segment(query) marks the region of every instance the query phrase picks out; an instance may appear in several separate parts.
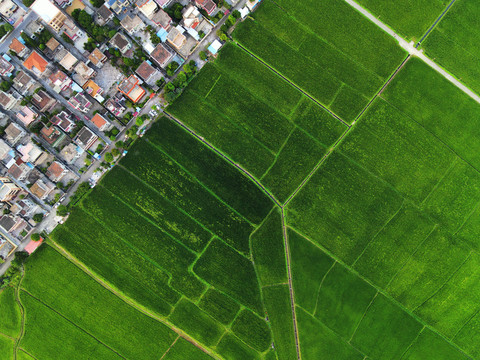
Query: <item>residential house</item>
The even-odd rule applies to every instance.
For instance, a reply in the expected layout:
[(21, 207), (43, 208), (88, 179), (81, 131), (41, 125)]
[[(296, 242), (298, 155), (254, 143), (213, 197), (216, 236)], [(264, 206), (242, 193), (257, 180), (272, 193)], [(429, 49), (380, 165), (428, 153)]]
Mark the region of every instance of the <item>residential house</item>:
[(111, 127), (111, 123), (101, 115), (98, 113), (96, 114), (95, 114), (91, 120), (92, 123), (101, 131), (105, 131)]
[(23, 161), (22, 162), (21, 158), (17, 158), (14, 162), (8, 169), (8, 174), (14, 179), (18, 181), (22, 181), (27, 177), (28, 173), (32, 170), (33, 166), (34, 165), (29, 165)]
[(67, 164), (72, 164), (76, 159), (80, 157), (80, 156), (83, 151), (79, 146), (74, 143), (70, 143), (61, 150), (60, 154), (63, 158)]
[(57, 93), (64, 91), (69, 88), (72, 84), (72, 80), (62, 71), (61, 70), (57, 70), (57, 71), (51, 74), (49, 78), (50, 84), (52, 89)]
[(104, 105), (106, 109), (110, 111), (113, 115), (118, 116), (120, 116), (126, 109), (126, 107), (125, 100), (121, 94), (122, 93), (117, 93), (116, 95), (106, 101)]
[(29, 107), (28, 106), (24, 106), (20, 111), (16, 113), (16, 117), (26, 126), (28, 126), (33, 122), (35, 121), (38, 116), (38, 113), (33, 110)]
[(77, 76), (74, 76), (75, 79), (81, 86), (84, 85), (87, 80), (95, 76), (96, 74), (95, 70), (86, 65), (83, 61), (79, 61), (77, 65), (75, 66), (74, 71), (75, 71)]
[(71, 72), (78, 60), (75, 56), (65, 49), (61, 49), (56, 56), (56, 59), (61, 59), (57, 62), (66, 70)]
[(37, 75), (39, 76), (43, 73), (44, 73), (47, 68), (48, 63), (37, 51), (33, 51), (27, 58), (24, 62), (23, 65), (29, 70), (33, 72)]
[(98, 67), (100, 69), (107, 60), (107, 58), (104, 53), (97, 48), (95, 48), (90, 54), (88, 57), (88, 59), (93, 65)]
[(16, 185), (10, 178), (6, 177), (0, 177), (0, 201), (3, 202), (7, 202), (12, 200), (21, 190), (21, 188)]
[(59, 8), (49, 0), (36, 0), (30, 7), (36, 14), (56, 32), (60, 31), (67, 17), (65, 14), (61, 12)]
[(166, 8), (171, 2), (173, 0), (155, 0), (158, 5), (162, 8)]
[(260, 0), (247, 0), (246, 5), (246, 6), (250, 11), (254, 11), (255, 7), (260, 3)]
[(158, 7), (154, 0), (137, 0), (135, 4), (138, 8), (147, 18), (151, 19)]
[(213, 13), (216, 9), (217, 8), (215, 2), (212, 0), (195, 0), (196, 5), (199, 7), (200, 7), (206, 11), (209, 16), (213, 14)]
[(128, 0), (108, 0), (104, 3), (108, 8), (117, 14), (125, 13), (130, 4)]
[(26, 133), (21, 127), (14, 123), (10, 123), (5, 130), (5, 138), (8, 142), (10, 145), (14, 146), (21, 139), (26, 135)]
[(128, 15), (120, 22), (121, 26), (125, 29), (127, 33), (131, 35), (136, 32), (140, 31), (146, 27), (145, 23), (142, 20), (137, 14), (133, 18), (129, 15)]
[(0, 14), (2, 15), (6, 18), (10, 18), (13, 14), (18, 8), (18, 6), (11, 0), (0, 0)]
[(203, 37), (204, 36), (211, 32), (213, 28), (213, 26), (210, 22), (205, 19), (196, 6), (190, 4), (182, 10), (182, 19), (181, 24), (186, 30), (196, 41), (200, 41), (202, 37), (199, 33), (203, 33)]
[(8, 214), (10, 215), (3, 215), (0, 219), (0, 226), (4, 231), (8, 233), (12, 233), (19, 229), (26, 224), (25, 219), (24, 221), (21, 217)]
[(92, 80), (88, 80), (83, 86), (83, 89), (91, 96), (95, 99), (100, 102), (104, 101), (103, 95), (102, 97), (103, 90), (99, 85)]
[(16, 74), (16, 75), (14, 79), (13, 80), (13, 86), (21, 95), (25, 95), (31, 88), (35, 83), (34, 79), (29, 76), (25, 71), (21, 70)]
[(61, 46), (61, 44), (54, 38), (56, 37), (53, 37), (49, 39), (45, 45), (47, 46), (45, 47), (49, 49), (53, 52), (56, 51), (59, 46)]
[(65, 132), (68, 133), (73, 129), (75, 125), (75, 121), (72, 119), (72, 115), (67, 113), (66, 111), (61, 111), (61, 112), (50, 119), (50, 122)]
[(145, 83), (153, 85), (153, 80), (157, 78), (158, 78), (159, 73), (151, 64), (148, 60), (146, 61), (145, 61), (137, 68), (136, 72), (145, 82)]
[(10, 44), (9, 47), (10, 50), (14, 52), (17, 56), (22, 57), (27, 54), (28, 49), (23, 43), (16, 38), (14, 38)]
[(17, 146), (17, 148), (18, 152), (23, 156), (21, 158), (23, 162), (28, 163), (35, 163), (36, 160), (42, 155), (43, 151), (36, 145), (30, 140), (27, 144)]
[(119, 84), (118, 89), (121, 93), (125, 95), (131, 100), (135, 103), (139, 102), (142, 99), (146, 92), (140, 85), (140, 80), (134, 75), (129, 76), (131, 77), (126, 78)]
[(0, 257), (5, 260), (6, 259), (11, 255), (14, 253), (17, 248), (17, 245), (7, 238), (0, 236)]
[[(43, 52), (48, 59), (53, 60), (56, 58), (57, 53), (65, 49), (64, 48), (54, 37), (50, 38), (45, 45), (45, 49), (43, 49)], [(57, 59), (58, 62), (61, 59)]]
[(80, 130), (76, 136), (73, 141), (82, 148), (82, 149), (87, 150), (93, 145), (98, 138), (89, 128), (85, 126)]
[(207, 50), (213, 55), (216, 55), (222, 46), (222, 43), (216, 39), (215, 39), (208, 48)]
[(163, 68), (165, 68), (169, 62), (173, 59), (174, 55), (174, 53), (167, 48), (164, 44), (161, 43), (156, 46), (154, 50), (150, 55), (157, 64)]
[(114, 18), (114, 15), (112, 11), (103, 4), (96, 12), (96, 22), (101, 26), (105, 25), (108, 22)]
[(187, 42), (186, 36), (184, 35), (182, 31), (179, 30), (180, 26), (176, 26), (178, 27), (172, 27), (169, 32), (167, 36), (167, 42), (172, 45), (175, 49), (180, 50)]
[(10, 154), (14, 154), (14, 152), (12, 148), (2, 139), (0, 139), (0, 160), (3, 160), (8, 159)]
[(20, 101), (21, 97), (19, 94), (11, 93), (7, 93), (3, 91), (0, 91), (0, 106), (5, 110), (10, 110)]
[(41, 19), (37, 19), (37, 20), (31, 22), (25, 27), (25, 31), (32, 39), (36, 39), (36, 35), (43, 31), (44, 27), (41, 22)]
[(125, 36), (118, 32), (112, 37), (112, 38), (109, 43), (113, 47), (119, 50), (123, 54), (124, 54), (131, 48), (131, 44), (127, 39)]
[(65, 134), (61, 132), (54, 126), (46, 127), (45, 125), (40, 132), (41, 137), (48, 143), (52, 146), (55, 147), (59, 145), (63, 140), (66, 136)]
[(27, 198), (23, 198), (25, 199), (17, 199), (10, 208), (11, 214), (16, 215), (18, 215), (24, 217), (31, 217), (33, 214), (38, 208), (38, 206), (29, 199)]
[(74, 96), (68, 101), (71, 106), (76, 109), (84, 113), (88, 112), (92, 105), (92, 103), (82, 94), (84, 93), (79, 93)]
[(69, 37), (73, 42), (84, 35), (84, 32), (78, 27), (75, 24), (70, 18), (66, 18), (63, 24), (62, 29), (64, 34)]
[(62, 8), (65, 8), (69, 6), (73, 3), (73, 0), (55, 0), (55, 3)]
[(8, 76), (13, 72), (14, 68), (14, 66), (8, 61), (4, 57), (0, 57), (0, 75), (3, 76)]
[(69, 172), (64, 165), (57, 161), (55, 161), (47, 168), (46, 175), (51, 181), (55, 182), (55, 183), (59, 181)]
[(56, 100), (47, 94), (44, 90), (41, 90), (34, 94), (33, 94), (31, 102), (40, 112), (46, 112), (51, 110), (56, 103)]
[(170, 16), (162, 9), (160, 9), (160, 10), (153, 14), (152, 18), (151, 19), (154, 23), (160, 26), (164, 29), (167, 30), (170, 28), (172, 20)]
[(54, 185), (49, 183), (45, 183), (43, 180), (39, 179), (30, 187), (30, 192), (39, 199), (43, 200), (55, 189)]

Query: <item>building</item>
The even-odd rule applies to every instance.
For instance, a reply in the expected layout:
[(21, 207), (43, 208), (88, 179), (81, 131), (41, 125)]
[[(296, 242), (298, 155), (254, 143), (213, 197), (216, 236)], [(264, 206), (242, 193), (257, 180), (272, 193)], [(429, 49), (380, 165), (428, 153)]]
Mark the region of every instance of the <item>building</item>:
[(39, 179), (30, 187), (30, 191), (32, 195), (36, 196), (39, 199), (43, 200), (54, 190), (54, 186), (51, 184), (47, 184), (43, 181)]
[(60, 31), (64, 23), (67, 18), (65, 14), (63, 14), (57, 6), (48, 0), (36, 0), (30, 7), (37, 15), (55, 31), (58, 32)]
[(152, 17), (151, 20), (156, 24), (166, 30), (170, 28), (172, 20), (171, 17), (163, 10), (161, 9), (155, 13)]
[(87, 113), (91, 107), (93, 105), (92, 104), (82, 93), (78, 93), (68, 101), (71, 106), (76, 109), (82, 112)]
[(71, 115), (64, 111), (61, 111), (61, 112), (50, 119), (50, 122), (65, 132), (68, 133), (74, 128), (75, 124), (74, 120), (73, 120)]
[(8, 233), (12, 233), (18, 229), (23, 225), (25, 224), (25, 221), (21, 218), (17, 216), (7, 215), (5, 215), (0, 218), (0, 226), (4, 231)]
[(35, 82), (34, 81), (27, 73), (22, 70), (20, 70), (16, 75), (14, 79), (13, 80), (13, 87), (22, 95), (24, 95), (31, 89)]
[(179, 30), (179, 26), (177, 27), (172, 27), (169, 32), (167, 36), (167, 39), (168, 43), (172, 45), (175, 49), (179, 50), (186, 44), (187, 40), (185, 35), (183, 35), (183, 32)]
[(12, 200), (21, 190), (21, 188), (16, 185), (10, 178), (6, 177), (0, 177), (0, 201), (3, 202), (7, 202)]
[(10, 18), (13, 14), (18, 8), (18, 6), (11, 0), (0, 0), (0, 14), (2, 15), (6, 18)]
[(107, 58), (104, 53), (97, 48), (95, 48), (90, 54), (88, 57), (88, 59), (93, 65), (98, 67), (99, 68), (103, 66), (103, 65), (107, 60)]
[(72, 164), (80, 156), (83, 151), (80, 147), (73, 143), (70, 143), (61, 150), (60, 154), (66, 162), (68, 164)]
[(0, 57), (0, 75), (3, 76), (9, 76), (13, 71), (14, 70), (14, 66), (8, 61), (3, 57)]
[(195, 0), (196, 5), (199, 7), (200, 7), (206, 11), (209, 16), (213, 14), (217, 7), (213, 0)]
[(120, 23), (123, 28), (127, 31), (127, 33), (131, 35), (136, 32), (140, 31), (145, 28), (146, 25), (144, 23), (139, 16), (135, 15), (134, 17), (127, 15)]
[(112, 11), (104, 5), (102, 5), (96, 12), (96, 21), (98, 25), (102, 26), (114, 18), (114, 15)]
[(60, 58), (59, 63), (66, 71), (72, 71), (75, 65), (78, 61), (78, 59), (73, 55), (69, 52), (64, 49), (58, 53), (56, 57), (56, 58)]
[(55, 0), (55, 3), (62, 8), (65, 8), (71, 5), (73, 1), (74, 0)]
[(93, 145), (98, 138), (92, 131), (85, 126), (80, 130), (76, 136), (73, 141), (82, 148), (82, 149), (87, 150)]
[(212, 43), (208, 48), (208, 50), (212, 55), (216, 55), (222, 46), (222, 43), (216, 39)]
[(38, 113), (34, 111), (30, 108), (28, 106), (24, 106), (20, 111), (16, 113), (16, 117), (26, 126), (28, 126), (33, 122), (35, 121), (38, 116)]
[(35, 74), (40, 75), (46, 71), (48, 63), (41, 55), (36, 52), (38, 51), (33, 51), (27, 58), (24, 62), (23, 65), (29, 70), (34, 72)]
[(75, 24), (70, 18), (66, 18), (63, 24), (62, 29), (64, 34), (69, 37), (73, 42), (84, 35), (83, 31), (78, 27)]
[(83, 61), (79, 61), (77, 65), (75, 66), (74, 70), (76, 73), (80, 78), (80, 85), (82, 85), (89, 79), (95, 76), (96, 74), (95, 70), (86, 65)]
[(14, 162), (8, 169), (8, 174), (14, 179), (18, 181), (23, 181), (27, 176), (29, 172), (33, 169), (33, 165), (29, 165), (21, 160), (20, 158), (17, 158)]
[(13, 149), (2, 139), (0, 139), (0, 160), (4, 160), (9, 157), (10, 154), (14, 154)]
[(159, 73), (151, 64), (148, 60), (146, 61), (145, 61), (137, 68), (136, 72), (147, 84), (151, 84), (153, 79), (157, 78)]
[(14, 38), (10, 44), (9, 47), (10, 50), (17, 54), (17, 56), (22, 57), (27, 54), (27, 47), (20, 41), (16, 38)]
[(119, 84), (118, 89), (121, 93), (125, 95), (131, 100), (135, 103), (139, 102), (142, 99), (146, 92), (140, 85), (140, 81), (135, 75), (131, 75), (131, 76), (125, 79)]
[(0, 91), (0, 106), (5, 110), (10, 110), (18, 103), (21, 98), (18, 94), (18, 97), (11, 93), (7, 93), (3, 91)]
[(64, 91), (69, 88), (72, 84), (72, 80), (63, 72), (61, 70), (57, 70), (57, 71), (51, 74), (49, 78), (49, 80), (51, 84), (51, 88), (57, 93)]
[(120, 116), (126, 109), (126, 107), (125, 100), (121, 94), (122, 93), (117, 93), (115, 96), (107, 100), (104, 105), (106, 109), (116, 116)]
[(46, 127), (45, 125), (40, 132), (41, 137), (50, 145), (54, 147), (58, 146), (63, 140), (66, 136), (65, 134), (61, 132), (54, 126)]
[(156, 46), (154, 50), (150, 55), (155, 62), (160, 66), (163, 68), (165, 68), (169, 62), (173, 59), (174, 55), (174, 53), (168, 49), (165, 45), (160, 43)]
[(31, 22), (25, 27), (25, 31), (32, 39), (36, 39), (36, 34), (39, 34), (42, 30), (43, 32), (44, 27), (41, 22), (41, 19), (35, 19), (37, 20)]
[(131, 48), (131, 44), (127, 39), (125, 36), (118, 32), (112, 37), (112, 38), (109, 43), (113, 47), (117, 49), (123, 54), (124, 54)]
[(17, 149), (21, 155), (22, 155), (21, 160), (26, 163), (35, 163), (36, 160), (42, 155), (43, 151), (31, 141), (30, 141), (26, 144), (17, 146)]
[(96, 114), (95, 114), (91, 120), (91, 121), (100, 131), (104, 131), (111, 127), (111, 123), (101, 115), (98, 113)]
[(125, 13), (130, 4), (128, 0), (108, 0), (105, 2), (105, 6), (106, 6), (111, 10), (117, 14)]
[(158, 5), (162, 8), (166, 8), (171, 2), (173, 0), (155, 0)]
[[(189, 35), (193, 37), (196, 41), (200, 41), (202, 37), (208, 34), (213, 30), (213, 26), (210, 22), (205, 19), (196, 6), (191, 4), (182, 10), (182, 16), (183, 18), (180, 24), (185, 28)], [(201, 37), (200, 34), (204, 34)]]
[(103, 95), (102, 97), (103, 90), (99, 85), (92, 80), (88, 80), (83, 86), (83, 89), (91, 96), (95, 99), (100, 102), (104, 101)]
[(5, 139), (7, 140), (9, 144), (13, 146), (19, 141), (26, 135), (25, 131), (16, 124), (14, 123), (10, 123), (5, 130)]
[(56, 100), (49, 96), (44, 90), (41, 90), (36, 93), (33, 96), (31, 101), (34, 106), (41, 112), (45, 112), (50, 111), (52, 107), (56, 104)]
[(68, 172), (68, 171), (65, 166), (58, 162), (59, 161), (55, 161), (47, 168), (46, 175), (51, 181), (56, 182), (60, 181)]
[(138, 8), (147, 18), (151, 19), (158, 7), (154, 0), (137, 0), (135, 4)]

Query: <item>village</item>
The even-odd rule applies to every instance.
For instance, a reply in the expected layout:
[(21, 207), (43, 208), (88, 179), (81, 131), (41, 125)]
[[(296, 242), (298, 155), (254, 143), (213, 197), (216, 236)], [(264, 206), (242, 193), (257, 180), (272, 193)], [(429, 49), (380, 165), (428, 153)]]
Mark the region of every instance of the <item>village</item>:
[(236, 22), (247, 17), (260, 0), (139, 0), (131, 2), (127, 0), (88, 1), (84, 0), (23, 0), (1, 0), (0, 5), (0, 77), (0, 274), (5, 271), (15, 251), (33, 252), (50, 232), (68, 216), (69, 208), (128, 152), (129, 145), (146, 131), (151, 123), (160, 115), (167, 104), (176, 98), (205, 63), (216, 56)]

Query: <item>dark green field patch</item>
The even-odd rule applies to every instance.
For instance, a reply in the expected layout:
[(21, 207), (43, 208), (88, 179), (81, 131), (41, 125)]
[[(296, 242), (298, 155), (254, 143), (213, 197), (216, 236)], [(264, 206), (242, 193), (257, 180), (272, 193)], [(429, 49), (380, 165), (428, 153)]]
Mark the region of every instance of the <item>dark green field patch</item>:
[(302, 359), (309, 360), (327, 359), (344, 360), (362, 360), (365, 356), (359, 352), (320, 322), (302, 309), (297, 307), (296, 311), (299, 331), (299, 337)]
[(434, 224), (419, 211), (412, 207), (408, 206), (404, 206), (374, 237), (354, 264), (353, 268), (382, 288), (386, 286), (395, 274), (399, 271), (415, 250), (427, 237), (434, 228)]
[(289, 289), (288, 285), (278, 285), (274, 286), (264, 287), (262, 290), (264, 302), (268, 317), (270, 322), (273, 335), (273, 340), (278, 360), (289, 360), (297, 358), (293, 321)]
[(271, 200), (248, 178), (227, 162), (166, 117), (162, 117), (149, 129), (147, 138), (186, 169), (198, 179), (209, 187), (212, 191), (246, 218), (253, 223), (260, 223), (268, 213), (272, 205)]
[(318, 290), (322, 282), (322, 280), (334, 263), (334, 260), (327, 255), (317, 247), (306, 239), (289, 229), (288, 233), (291, 262), (291, 267), (294, 293), (296, 303), (304, 309), (312, 314), (315, 312), (317, 301)]
[(259, 354), (254, 350), (245, 344), (234, 336), (230, 334), (226, 334), (219, 343), (216, 348), (217, 352), (222, 355), (223, 358), (227, 360), (256, 360), (261, 358)]
[(258, 351), (263, 352), (267, 350), (271, 343), (271, 334), (270, 329), (265, 320), (259, 317), (252, 312), (247, 310), (242, 310), (232, 325), (231, 330), (235, 335), (246, 343), (254, 348)]
[(170, 316), (169, 319), (173, 324), (179, 327), (193, 337), (208, 346), (215, 345), (225, 330), (221, 325), (195, 305), (186, 299), (181, 299)]
[(361, 253), (369, 241), (381, 228), (400, 208), (402, 201), (400, 195), (373, 176), (337, 153), (332, 154), (288, 205), (287, 212), (287, 223), (315, 242), (326, 248), (348, 264), (352, 263)]
[(263, 307), (260, 298), (260, 292), (258, 282), (252, 262), (228, 246), (218, 239), (214, 239), (207, 248), (195, 264), (193, 270), (197, 275), (221, 291), (229, 295), (247, 307), (259, 314), (263, 314)]
[(370, 357), (374, 358), (389, 359), (396, 359), (400, 358), (422, 329), (422, 325), (412, 317), (395, 305), (383, 295), (378, 294), (371, 305), (366, 312), (350, 342), (355, 347)]
[(15, 291), (13, 287), (5, 287), (0, 293), (0, 333), (12, 337), (17, 337), (20, 331), (21, 315), (19, 307), (15, 299)]
[(428, 238), (412, 255), (408, 261), (398, 273), (387, 288), (388, 292), (408, 309), (414, 309), (420, 305), (438, 290), (442, 285), (467, 258), (469, 251), (464, 245), (460, 243), (444, 232), (437, 230), (428, 237)]
[(235, 301), (213, 288), (209, 288), (205, 294), (203, 295), (198, 304), (199, 307), (206, 312), (211, 316), (222, 323), (222, 324), (227, 325), (231, 323), (235, 317), (240, 308), (239, 304)]
[(331, 269), (325, 277), (318, 291), (317, 307), (314, 316), (341, 336), (347, 339), (351, 337), (370, 303), (376, 294), (376, 290), (364, 281), (341, 265), (336, 263)]
[(254, 261), (254, 265), (260, 280), (262, 286), (287, 282), (287, 274), (284, 241), (283, 236), (281, 215), (279, 209), (274, 209), (268, 216), (263, 223), (251, 236), (251, 241), (252, 253)]

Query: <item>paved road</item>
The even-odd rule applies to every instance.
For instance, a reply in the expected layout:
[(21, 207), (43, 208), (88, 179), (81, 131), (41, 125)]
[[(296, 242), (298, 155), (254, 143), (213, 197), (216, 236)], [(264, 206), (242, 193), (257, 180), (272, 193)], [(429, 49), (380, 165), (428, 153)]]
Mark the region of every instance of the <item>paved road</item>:
[(369, 19), (388, 34), (397, 40), (400, 46), (410, 54), (419, 58), (453, 84), (478, 103), (480, 104), (480, 97), (438, 65), (432, 60), (423, 54), (423, 51), (416, 49), (413, 42), (409, 43), (385, 24), (368, 11), (353, 0), (343, 0), (346, 2)]

